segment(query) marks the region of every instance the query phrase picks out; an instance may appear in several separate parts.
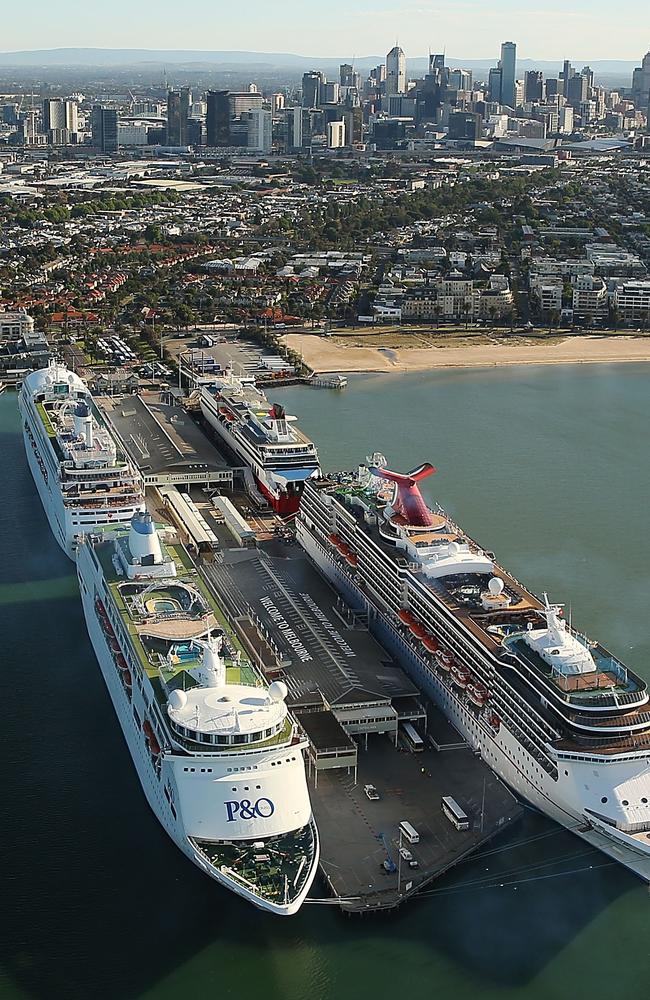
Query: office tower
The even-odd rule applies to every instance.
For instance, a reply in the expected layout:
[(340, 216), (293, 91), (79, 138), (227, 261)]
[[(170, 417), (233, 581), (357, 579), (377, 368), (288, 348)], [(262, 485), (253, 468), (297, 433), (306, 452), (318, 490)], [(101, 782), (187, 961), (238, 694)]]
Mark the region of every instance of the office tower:
[(329, 149), (343, 148), (346, 144), (346, 134), (345, 121), (332, 121), (328, 123), (327, 130), (327, 144)]
[(563, 93), (565, 97), (568, 95), (568, 84), (570, 80), (574, 75), (575, 72), (569, 60), (565, 60), (563, 64), (562, 78), (563, 84)]
[(591, 90), (594, 86), (594, 72), (589, 66), (585, 66), (581, 71), (580, 75), (586, 79), (588, 89)]
[(449, 121), (448, 138), (456, 140), (466, 140), (475, 141), (481, 138), (482, 130), (482, 123), (480, 114), (472, 112), (456, 111), (449, 114)]
[(351, 64), (341, 64), (339, 68), (339, 82), (341, 87), (355, 87), (355, 75), (353, 67)]
[(325, 82), (325, 78), (321, 72), (311, 71), (303, 74), (302, 81), (302, 106), (308, 108), (316, 108), (321, 102), (321, 87)]
[(271, 111), (261, 108), (257, 108), (248, 112), (247, 148), (254, 151), (268, 153), (272, 151), (272, 115)]
[(218, 91), (208, 91), (206, 95), (207, 110), (206, 121), (206, 128), (207, 134), (206, 141), (208, 147), (230, 146), (230, 111), (229, 92), (225, 90)]
[(191, 101), (191, 95), (189, 87), (184, 87), (179, 91), (168, 90), (167, 111), (167, 123), (166, 142), (168, 146), (186, 146), (188, 142), (188, 129), (189, 109)]
[(650, 108), (650, 51), (643, 58), (641, 66), (635, 68), (633, 72), (632, 89), (632, 96), (638, 108), (643, 110)]
[(560, 91), (560, 82), (558, 78), (547, 78), (545, 82), (545, 96), (547, 100), (557, 97)]
[(336, 82), (326, 82), (321, 85), (321, 104), (335, 104), (339, 102), (340, 96), (340, 85)]
[(402, 94), (406, 92), (406, 61), (404, 52), (398, 45), (391, 49), (386, 58), (386, 85), (385, 90), (386, 94)]
[(471, 91), (473, 83), (471, 71), (459, 69), (449, 71), (449, 75), (448, 84), (451, 90)]
[(118, 139), (118, 110), (104, 107), (100, 105), (95, 105), (92, 110), (91, 122), (93, 146), (105, 153), (117, 152), (119, 146)]
[(587, 78), (581, 75), (575, 74), (568, 79), (567, 88), (565, 91), (565, 96), (567, 101), (575, 110), (579, 110), (582, 103), (587, 100), (588, 92)]
[(346, 145), (360, 144), (363, 140), (363, 112), (360, 105), (346, 108), (343, 113), (343, 119), (345, 124)]
[(516, 105), (515, 84), (516, 78), (516, 44), (512, 42), (504, 42), (501, 47), (501, 56), (500, 65), (502, 77), (501, 82), (501, 103), (506, 106), (514, 108)]
[(524, 83), (524, 101), (527, 103), (536, 102), (538, 103), (542, 101), (543, 93), (543, 75), (541, 71), (534, 70), (525, 72)]
[(489, 69), (488, 86), (488, 102), (502, 104), (502, 69), (498, 67)]
[(261, 108), (263, 103), (263, 96), (259, 92), (229, 92), (229, 100), (230, 114), (231, 118), (238, 118), (247, 113)]
[(276, 114), (285, 108), (285, 97), (283, 93), (277, 92), (272, 95), (272, 111)]

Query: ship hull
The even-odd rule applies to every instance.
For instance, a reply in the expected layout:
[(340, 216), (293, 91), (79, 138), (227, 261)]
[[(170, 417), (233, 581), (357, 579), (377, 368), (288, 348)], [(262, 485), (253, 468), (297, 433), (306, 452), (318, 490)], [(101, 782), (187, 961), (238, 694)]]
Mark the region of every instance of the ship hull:
[[(143, 730), (136, 722), (134, 713), (138, 713), (141, 722), (147, 715), (147, 706), (137, 683), (133, 683), (129, 694), (124, 685), (96, 609), (95, 580), (89, 557), (84, 550), (77, 563), (83, 610), (89, 637), (145, 797), (152, 811), (171, 839), (184, 855), (208, 876), (225, 888), (235, 893), (262, 910), (276, 915), (291, 916), (299, 910), (311, 886), (317, 870), (319, 855), (318, 833), (312, 818), (311, 825), (316, 848), (310, 876), (299, 896), (287, 904), (280, 905), (263, 899), (210, 864), (193, 845), (184, 826), (180, 806), (180, 796), (175, 773), (175, 757), (162, 754), (157, 763), (148, 746)], [(201, 758), (201, 765), (212, 763), (209, 758)]]
[[(433, 670), (425, 658), (418, 655), (400, 631), (358, 587), (346, 572), (341, 569), (333, 555), (298, 521), (298, 540), (318, 569), (353, 607), (368, 609), (370, 630), (382, 645), (392, 653), (405, 671), (442, 711), (474, 751), (480, 754), (485, 763), (517, 794), (550, 818), (628, 868), (645, 881), (650, 883), (650, 851), (639, 846), (632, 848), (622, 843), (605, 829), (591, 826), (578, 796), (572, 797), (571, 792), (587, 774), (594, 780), (592, 767), (561, 763), (562, 773), (557, 780), (550, 776), (501, 721), (498, 732), (487, 724), (484, 715), (467, 701), (461, 699), (450, 675)], [(646, 765), (644, 761), (630, 773), (626, 773), (624, 765), (619, 765), (609, 780), (601, 775), (603, 792), (609, 792), (618, 781), (635, 781)]]

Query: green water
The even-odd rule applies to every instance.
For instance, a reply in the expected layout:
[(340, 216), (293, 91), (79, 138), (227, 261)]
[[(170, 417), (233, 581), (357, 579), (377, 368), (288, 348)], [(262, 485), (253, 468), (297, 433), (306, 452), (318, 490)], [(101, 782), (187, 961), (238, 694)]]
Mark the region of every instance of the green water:
[[(146, 806), (87, 639), (71, 567), (52, 539), (25, 464), (13, 395), (0, 396), (1, 501), (0, 620), (3, 639), (3, 728), (2, 905), (0, 920), (0, 998), (146, 998), (150, 1000), (263, 997), (267, 1000), (390, 1000), (394, 997), (515, 1000), (555, 1000), (583, 993), (593, 1000), (650, 994), (650, 900), (647, 889), (629, 874), (533, 812), (491, 853), (438, 884), (435, 892), (391, 918), (344, 919), (334, 908), (307, 905), (296, 918), (283, 921), (258, 913), (202, 876), (168, 840)], [(649, 679), (650, 548), (648, 541), (650, 366), (619, 365), (357, 377), (342, 394), (300, 388), (273, 392), (317, 441), (325, 468), (352, 467), (375, 449), (384, 452), (390, 465), (402, 471), (428, 459), (440, 470), (425, 489), (525, 582), (571, 604), (574, 617)]]

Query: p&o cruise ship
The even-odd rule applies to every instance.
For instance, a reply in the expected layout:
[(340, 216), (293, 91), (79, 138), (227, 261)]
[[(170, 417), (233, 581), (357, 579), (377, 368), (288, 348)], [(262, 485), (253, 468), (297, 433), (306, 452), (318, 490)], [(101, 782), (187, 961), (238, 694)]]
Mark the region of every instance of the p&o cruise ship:
[(296, 425), (296, 418), (288, 415), (280, 404), (271, 404), (251, 378), (237, 378), (228, 371), (223, 377), (203, 387), (200, 396), (200, 404), (203, 415), (228, 448), (249, 468), (259, 491), (279, 515), (290, 516), (297, 512), (305, 482), (320, 475), (318, 456), (314, 443), (304, 435)]
[(307, 482), (297, 519), (298, 538), (308, 554), (352, 606), (367, 613), (371, 629), (443, 711), (487, 764), (523, 797), (564, 826), (650, 882), (650, 705), (646, 683), (599, 643), (580, 633), (563, 615), (562, 606), (537, 598), (456, 525), (444, 511), (427, 508), (417, 483), (435, 471), (428, 463), (405, 476), (388, 471), (382, 456), (375, 456), (357, 472)]
[(33, 372), (24, 379), (18, 398), (27, 459), (54, 536), (69, 557), (73, 559), (79, 534), (108, 523), (129, 522), (135, 512), (144, 509), (144, 487), (140, 475), (127, 459), (119, 455), (112, 435), (93, 409), (91, 396), (85, 384), (75, 373), (60, 365), (54, 364), (47, 368)]
[(308, 793), (303, 756), (306, 743), (286, 709), (286, 686), (277, 680), (267, 688), (218, 623), (217, 609), (184, 550), (157, 531), (149, 513), (135, 513), (130, 525), (110, 527), (81, 537), (77, 555), (77, 568), (84, 612), (91, 641), (148, 803), (173, 841), (206, 874), (260, 908), (283, 916), (299, 910), (317, 871), (319, 842)]

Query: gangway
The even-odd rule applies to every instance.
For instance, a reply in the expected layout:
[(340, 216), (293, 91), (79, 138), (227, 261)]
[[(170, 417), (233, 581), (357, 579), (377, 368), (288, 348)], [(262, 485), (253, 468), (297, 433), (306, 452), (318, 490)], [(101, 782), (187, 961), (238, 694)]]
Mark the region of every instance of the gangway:
[(397, 866), (393, 859), (387, 839), (384, 833), (377, 834), (377, 839), (381, 841), (386, 852), (388, 862), (390, 866), (388, 870), (392, 873), (397, 872)]

